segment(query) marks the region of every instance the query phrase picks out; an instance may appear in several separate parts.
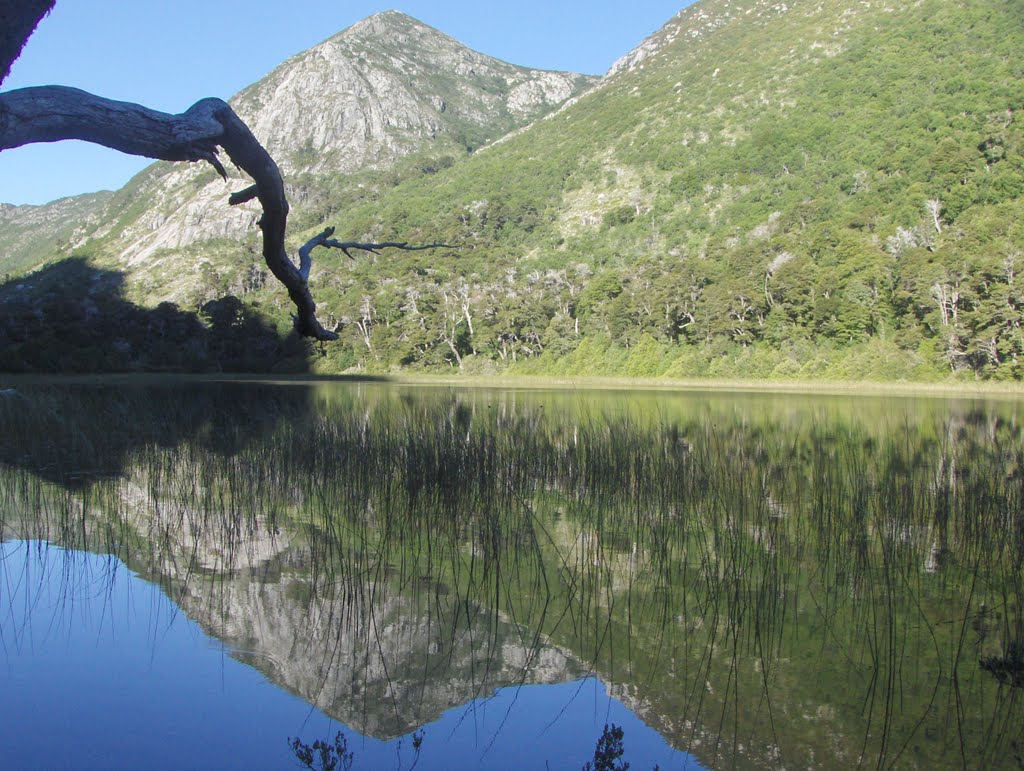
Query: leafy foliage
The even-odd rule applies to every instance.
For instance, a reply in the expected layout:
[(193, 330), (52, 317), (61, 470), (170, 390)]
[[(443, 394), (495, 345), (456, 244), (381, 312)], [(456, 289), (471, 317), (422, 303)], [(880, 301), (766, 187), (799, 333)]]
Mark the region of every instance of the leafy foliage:
[(148, 309), (126, 300), (123, 275), (98, 268), (85, 258), (73, 258), (55, 263), (30, 276), (0, 285), (0, 371), (19, 372), (165, 371), (169, 369), (214, 372), (262, 371), (271, 363), (280, 370), (304, 371), (310, 346), (289, 329), (287, 322), (276, 323), (257, 305), (230, 294), (204, 303), (193, 313), (168, 300)]
[(1015, 687), (1024, 688), (1024, 645), (1019, 641), (1011, 641), (1008, 645), (1006, 655), (985, 657), (980, 660), (981, 667), (992, 674), (1000, 682)]
[(289, 738), (289, 744), (297, 760), (302, 767), (322, 771), (336, 771), (340, 763), (343, 771), (349, 771), (352, 767), (354, 760), (354, 753), (348, 749), (347, 739), (340, 730), (336, 735), (333, 744), (324, 740), (315, 740), (312, 746), (306, 744), (298, 738)]
[[(385, 173), (369, 171), (347, 178), (304, 175), (296, 205), (296, 242), (343, 212), (345, 232), (371, 241), (399, 233), (404, 240), (452, 243), (458, 248), (426, 254), (388, 254), (349, 262), (337, 255), (317, 255), (312, 282), (323, 314), (339, 325), (342, 342), (315, 353), (315, 371), (416, 369), (565, 374), (887, 380), (1020, 379), (1024, 374), (1024, 298), (1020, 273), (1024, 256), (1024, 62), (1024, 29), (1014, 0), (929, 1), (891, 6), (834, 0), (814, 4), (705, 0), (686, 9), (656, 35), (657, 51), (552, 117), (478, 153), (446, 144), (409, 158)], [(208, 244), (201, 255), (211, 266), (189, 299), (196, 309), (226, 294), (244, 295), (283, 327), (288, 323), (273, 288), (245, 287), (251, 263), (234, 244)], [(153, 301), (178, 277), (153, 275), (142, 292)]]
[(588, 761), (583, 767), (583, 771), (625, 771), (630, 767), (629, 763), (620, 760), (624, 753), (623, 739), (624, 733), (622, 728), (613, 724), (605, 724), (604, 728), (595, 748), (593, 762)]
[[(375, 322), (367, 338), (349, 310), (342, 320), (347, 349), (367, 369), (510, 366), (521, 372), (934, 380), (961, 376), (1020, 379), (1024, 357), (1019, 270), (1024, 246), (1024, 142), (1017, 109), (1024, 99), (1021, 63), (1010, 53), (1024, 43), (1011, 3), (927, 1), (892, 12), (836, 0), (806, 12), (775, 12), (764, 3), (700, 3), (673, 23), (683, 32), (638, 68), (618, 75), (563, 114), (428, 178), (412, 179), (349, 211), (351, 227), (368, 235), (396, 231), (460, 245), (458, 249), (426, 258), (402, 256), (320, 268), (325, 307), (368, 310)], [(699, 24), (701, 14), (719, 23), (711, 33)], [(820, 30), (835, 28), (831, 42), (820, 41)]]

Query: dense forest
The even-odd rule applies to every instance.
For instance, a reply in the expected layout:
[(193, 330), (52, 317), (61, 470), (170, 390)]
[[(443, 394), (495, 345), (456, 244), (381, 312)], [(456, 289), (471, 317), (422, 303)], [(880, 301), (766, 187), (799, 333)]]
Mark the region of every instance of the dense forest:
[[(1024, 371), (1024, 137), (1019, 113), (1024, 105), (1024, 20), (1014, 0), (929, 1), (892, 7), (839, 0), (774, 5), (756, 0), (707, 0), (689, 7), (651, 39), (649, 54), (614, 73), (576, 103), (495, 145), (437, 159), (419, 155), (381, 174), (304, 176), (291, 180), (296, 243), (330, 221), (355, 238), (442, 241), (452, 249), (364, 257), (318, 256), (311, 282), (324, 321), (342, 333), (341, 342), (319, 347), (290, 337), (285, 295), (269, 284), (252, 248), (214, 241), (181, 253), (201, 276), (198, 289), (161, 312), (189, 316), (204, 328), (248, 334), (259, 357), (208, 345), (189, 361), (154, 361), (152, 325), (127, 324), (95, 335), (97, 346), (120, 340), (116, 368), (309, 369), (324, 372), (458, 369), (469, 373), (566, 374), (691, 377), (822, 378), (929, 381), (946, 378), (1021, 379)], [(83, 313), (25, 302), (40, 281), (30, 276), (0, 287), (0, 325), (10, 341), (0, 368), (51, 369), (62, 357), (39, 352), (80, 331)], [(135, 283), (127, 276), (125, 296), (151, 308), (167, 286)], [(97, 237), (77, 257), (111, 269), (106, 241)], [(108, 356), (83, 356), (78, 368), (106, 368)], [(94, 321), (115, 323), (99, 304)]]
[(998, 378), (1020, 378), (1024, 340), (1020, 272), (1024, 242), (1024, 162), (1019, 111), (1024, 99), (1019, 9), (1007, 2), (924, 3), (887, 15), (884, 27), (851, 13), (850, 27), (813, 58), (823, 15), (792, 13), (754, 25), (746, 17), (723, 25), (699, 49), (683, 39), (555, 120), (435, 177), (405, 185), (351, 215), (358, 229), (374, 232), (395, 224), (466, 246), (446, 259), (380, 260), (321, 277), (352, 317), (346, 335), (353, 358), (367, 363), (468, 366), (471, 358), (517, 363), (520, 370), (651, 375), (857, 376), (931, 378), (954, 372)]

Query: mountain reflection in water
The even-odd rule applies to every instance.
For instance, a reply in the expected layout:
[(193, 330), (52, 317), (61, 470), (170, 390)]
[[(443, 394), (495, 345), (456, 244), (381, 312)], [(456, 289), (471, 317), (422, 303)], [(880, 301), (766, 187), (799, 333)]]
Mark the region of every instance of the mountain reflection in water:
[[(0, 598), (9, 679), (24, 678), (22, 606), (9, 556), (50, 545), (109, 557), (163, 591), (184, 614), (236, 658), (318, 711), (302, 736), (333, 738), (328, 716), (356, 733), (356, 767), (372, 767), (376, 743), (390, 741), (386, 764), (394, 765), (395, 740), (430, 725), (418, 767), (519, 764), (525, 747), (540, 766), (577, 767), (590, 758), (604, 722), (625, 724), (625, 757), (634, 768), (683, 766), (691, 756), (707, 766), (1010, 766), (1024, 754), (1022, 691), (978, 664), (1014, 651), (1023, 631), (1024, 443), (1019, 402), (460, 389), (345, 383), (312, 386), (233, 383), (110, 387), (36, 384), (0, 401), (0, 536), (6, 541)], [(458, 729), (479, 709), (492, 716), (465, 749)], [(299, 733), (302, 719), (282, 719), (274, 742)], [(56, 724), (29, 741), (62, 743)], [(563, 704), (549, 719), (539, 704)], [(569, 712), (589, 700), (586, 719)]]
[[(339, 731), (339, 725), (298, 697), (267, 682), (260, 670), (239, 662), (237, 652), (206, 635), (154, 585), (129, 572), (116, 558), (65, 550), (38, 542), (9, 541), (0, 546), (0, 579), (5, 603), (0, 619), (0, 641), (6, 671), (0, 696), (0, 736), (5, 768), (218, 768), (296, 768), (285, 737), (301, 735), (310, 743)], [(613, 721), (629, 730), (631, 750), (651, 766), (676, 767), (687, 762), (593, 679), (550, 686), (505, 687), (488, 699), (476, 699), (444, 713), (425, 727), (425, 745), (416, 769), (463, 767), (522, 768), (522, 741), (528, 741), (531, 758), (545, 760), (552, 768), (577, 767), (592, 751), (593, 739), (604, 721)], [(409, 735), (392, 741), (360, 735), (341, 725), (357, 760), (355, 768), (409, 768), (414, 757)]]

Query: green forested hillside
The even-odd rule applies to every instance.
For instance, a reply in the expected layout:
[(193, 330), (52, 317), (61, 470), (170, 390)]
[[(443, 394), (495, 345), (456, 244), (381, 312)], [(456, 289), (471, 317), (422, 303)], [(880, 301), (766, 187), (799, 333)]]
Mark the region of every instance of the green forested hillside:
[[(313, 370), (435, 368), (526, 373), (933, 380), (950, 377), (1020, 379), (1024, 373), (1024, 132), (1024, 9), (1018, 0), (922, 0), (914, 3), (850, 0), (704, 0), (685, 9), (591, 92), (563, 110), (494, 145), (442, 163), (411, 161), (384, 175), (317, 177), (317, 198), (304, 205), (298, 186), (292, 236), (296, 245), (328, 222), (347, 238), (449, 243), (453, 249), (346, 259), (338, 253), (315, 254), (312, 286), (325, 322), (338, 324), (343, 341), (308, 352)], [(262, 318), (264, 327), (286, 333), (288, 302), (279, 288), (253, 274), (253, 254), (228, 240), (182, 262), (162, 261), (167, 282), (179, 271), (207, 269), (203, 295), (185, 299), (194, 314), (221, 295), (237, 296), (237, 319)], [(145, 288), (128, 278), (129, 296), (150, 303), (167, 288), (151, 266)], [(296, 345), (279, 342), (266, 348), (296, 357)]]
[(59, 199), (43, 206), (16, 206), (0, 203), (0, 274), (6, 279), (27, 272), (44, 261), (44, 256), (60, 251), (102, 220), (112, 196), (108, 191)]
[(1024, 162), (1020, 110), (1024, 104), (1024, 12), (1016, 1), (865, 3), (841, 0), (779, 4), (708, 0), (688, 8), (660, 33), (658, 52), (542, 124), (445, 171), (411, 181), (350, 209), (342, 228), (353, 235), (440, 239), (460, 247), (444, 254), (389, 255), (352, 264), (322, 260), (317, 278), (322, 307), (346, 318), (345, 343), (326, 354), (340, 366), (460, 366), (477, 370), (514, 362), (519, 372), (935, 379), (952, 373), (1019, 379), (1024, 356), (1021, 269), (1024, 264)]

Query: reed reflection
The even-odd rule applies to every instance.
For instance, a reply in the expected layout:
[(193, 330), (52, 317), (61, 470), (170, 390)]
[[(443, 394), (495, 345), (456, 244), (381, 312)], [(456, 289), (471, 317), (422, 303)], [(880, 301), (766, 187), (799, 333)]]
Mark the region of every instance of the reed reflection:
[[(241, 439), (219, 443), (202, 431), (119, 443), (117, 473), (69, 482), (59, 474), (61, 443), (26, 448), (19, 457), (47, 457), (47, 469), (9, 460), (2, 474), (3, 537), (43, 538), (68, 547), (113, 553), (167, 590), (183, 610), (272, 679), (367, 735), (403, 735), (450, 708), (509, 684), (561, 682), (592, 672), (669, 741), (711, 765), (992, 765), (1020, 752), (1024, 715), (1012, 668), (1022, 631), (1024, 524), (1021, 419), (1016, 403), (472, 391), (347, 383), (306, 392), (299, 410), (286, 391), (259, 401), (261, 431), (249, 436), (250, 416), (223, 414), (212, 424)], [(109, 424), (125, 411), (123, 394), (113, 390), (88, 404), (90, 426)], [(73, 448), (104, 444), (100, 431), (68, 438)], [(56, 389), (24, 397), (45, 404), (70, 397)], [(1010, 662), (1002, 678), (982, 662)], [(3, 422), (29, 420), (4, 406)]]

